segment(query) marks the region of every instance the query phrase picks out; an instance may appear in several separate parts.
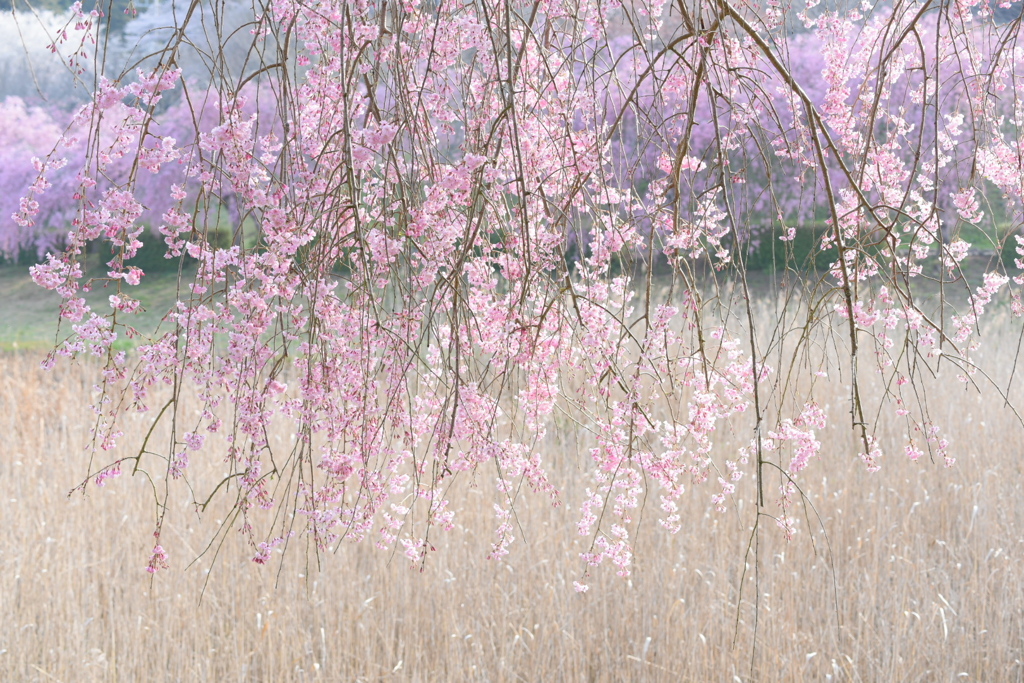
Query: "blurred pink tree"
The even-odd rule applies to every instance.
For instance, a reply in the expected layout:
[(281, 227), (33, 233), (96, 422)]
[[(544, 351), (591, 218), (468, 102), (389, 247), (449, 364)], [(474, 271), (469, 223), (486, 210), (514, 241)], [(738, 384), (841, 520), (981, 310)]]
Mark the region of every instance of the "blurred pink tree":
[[(76, 190), (74, 165), (81, 166), (84, 158), (81, 154), (68, 165), (54, 169), (46, 174), (46, 181), (52, 185), (48, 195), (41, 196), (38, 207), (33, 207), (35, 218), (33, 226), (18, 226), (12, 216), (20, 211), (20, 200), (41, 170), (43, 161), (64, 151), (56, 149), (64, 128), (50, 114), (41, 108), (28, 106), (19, 98), (8, 98), (0, 104), (0, 217), (0, 251), (9, 258), (15, 258), (23, 251), (31, 251), (40, 256), (63, 247), (63, 235), (48, 226), (59, 226), (65, 234), (77, 209), (67, 198)], [(51, 201), (50, 197), (61, 197)]]

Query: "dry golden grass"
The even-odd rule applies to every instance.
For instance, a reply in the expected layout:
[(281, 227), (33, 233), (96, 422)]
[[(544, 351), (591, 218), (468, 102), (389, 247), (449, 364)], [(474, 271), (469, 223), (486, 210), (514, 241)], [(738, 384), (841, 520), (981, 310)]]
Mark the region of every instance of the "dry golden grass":
[[(603, 567), (590, 579), (591, 591), (576, 595), (571, 586), (581, 575), (575, 510), (551, 509), (540, 497), (523, 499), (517, 510), (522, 529), (507, 562), (485, 561), (495, 524), (488, 497), (468, 488), (454, 501), (465, 504), (455, 531), (440, 535), (423, 573), (369, 544), (344, 545), (317, 570), (298, 544), (273, 566), (257, 567), (240, 537), (232, 532), (215, 563), (207, 556), (186, 568), (217, 527), (214, 515), (198, 520), (183, 501), (161, 538), (171, 553), (172, 568), (152, 578), (143, 570), (152, 541), (153, 498), (143, 481), (125, 476), (85, 495), (64, 496), (86, 473), (84, 416), (91, 373), (71, 368), (43, 374), (33, 356), (0, 356), (3, 445), (0, 467), (0, 681), (220, 681), (349, 680), (612, 681), (1024, 681), (1024, 476), (1024, 433), (994, 393), (984, 399), (959, 390), (935, 397), (942, 421), (955, 425), (956, 468), (908, 460), (895, 453), (896, 433), (881, 433), (889, 452), (879, 474), (866, 474), (843, 418), (846, 390), (836, 385), (830, 428), (822, 435), (823, 455), (804, 478), (834, 554), (811, 516), (789, 544), (773, 526), (760, 535), (756, 581), (753, 554), (745, 560), (752, 510), (740, 502), (723, 514), (708, 511), (709, 488), (688, 493), (682, 532), (673, 538), (649, 523), (639, 541), (637, 567), (629, 582)], [(547, 445), (553, 476), (570, 508), (581, 499), (583, 481), (574, 451), (553, 438)]]

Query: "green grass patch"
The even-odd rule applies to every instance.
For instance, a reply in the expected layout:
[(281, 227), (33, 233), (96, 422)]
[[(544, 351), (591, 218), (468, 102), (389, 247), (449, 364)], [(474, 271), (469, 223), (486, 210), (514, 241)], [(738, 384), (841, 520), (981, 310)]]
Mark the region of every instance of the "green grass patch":
[[(71, 321), (63, 320), (58, 331), (59, 310), (62, 299), (57, 293), (43, 289), (33, 282), (25, 265), (5, 265), (0, 268), (0, 350), (47, 350), (72, 333)], [(119, 321), (132, 326), (145, 335), (153, 333), (180, 294), (188, 294), (184, 282), (180, 286), (177, 270), (147, 273), (138, 286), (121, 285), (122, 292), (140, 300), (143, 311), (132, 315), (119, 316)], [(111, 312), (109, 297), (117, 292), (117, 282), (106, 283), (96, 280), (92, 290), (84, 295), (94, 312), (101, 315)], [(121, 349), (134, 347), (140, 340), (124, 338), (121, 330), (115, 348)], [(184, 272), (183, 281), (191, 280), (191, 270)], [(96, 269), (90, 268), (90, 275)]]
[(823, 272), (828, 270), (830, 264), (836, 261), (838, 257), (837, 249), (820, 250), (821, 238), (831, 229), (823, 224), (796, 228), (794, 239), (790, 241), (784, 241), (779, 238), (785, 234), (779, 225), (775, 223), (771, 231), (764, 231), (757, 236), (757, 244), (748, 252), (745, 264), (748, 271), (759, 271), (776, 272), (786, 269)]

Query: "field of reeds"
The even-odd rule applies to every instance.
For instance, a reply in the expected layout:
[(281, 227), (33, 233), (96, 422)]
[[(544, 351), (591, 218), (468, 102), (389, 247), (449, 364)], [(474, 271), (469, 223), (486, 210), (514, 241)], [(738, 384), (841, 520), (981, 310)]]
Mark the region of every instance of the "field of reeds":
[[(401, 556), (378, 550), (370, 543), (344, 544), (319, 559), (298, 543), (261, 568), (239, 535), (231, 531), (217, 554), (202, 551), (221, 523), (215, 513), (197, 517), (186, 498), (178, 501), (161, 539), (171, 555), (171, 568), (152, 576), (144, 570), (153, 541), (154, 494), (142, 477), (125, 477), (68, 497), (88, 471), (88, 399), (96, 368), (61, 365), (48, 374), (39, 369), (40, 352), (9, 351), (0, 356), (0, 511), (0, 681), (558, 681), (1021, 681), (1024, 673), (1024, 430), (998, 394), (938, 383), (931, 404), (936, 420), (951, 426), (956, 467), (900, 456), (901, 436), (884, 428), (878, 434), (887, 453), (880, 472), (867, 474), (845, 416), (848, 389), (836, 380), (833, 395), (819, 397), (837, 417), (819, 437), (824, 447), (801, 481), (814, 507), (803, 513), (793, 542), (767, 524), (751, 546), (753, 492), (747, 479), (725, 514), (712, 510), (709, 489), (694, 489), (685, 498), (683, 529), (672, 537), (650, 520), (636, 545), (636, 568), (628, 581), (601, 567), (588, 580), (590, 591), (576, 594), (572, 586), (585, 570), (578, 553), (587, 549), (575, 528), (587, 464), (563, 430), (543, 443), (550, 473), (566, 504), (553, 509), (542, 496), (519, 498), (515, 544), (504, 561), (487, 561), (495, 523), (491, 500), (466, 479), (451, 500), (461, 506), (455, 530), (433, 537), (436, 548), (420, 572)], [(996, 369), (1014, 356), (1020, 322), (1006, 318), (978, 356)], [(215, 476), (221, 463), (216, 455), (194, 465), (193, 477)], [(137, 444), (148, 423), (140, 417), (124, 441)], [(721, 433), (719, 447), (735, 448), (748, 437)]]

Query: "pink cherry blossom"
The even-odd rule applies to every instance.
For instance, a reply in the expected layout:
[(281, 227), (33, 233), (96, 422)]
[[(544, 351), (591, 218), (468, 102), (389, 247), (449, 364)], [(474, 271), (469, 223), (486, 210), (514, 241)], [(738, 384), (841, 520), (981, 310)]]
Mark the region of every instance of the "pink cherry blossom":
[[(936, 456), (951, 467), (961, 449), (931, 417), (925, 376), (973, 378), (983, 322), (1006, 294), (1019, 315), (1022, 277), (993, 258), (982, 274), (969, 267), (986, 240), (1015, 248), (1022, 269), (1024, 224), (1024, 170), (1017, 131), (1024, 109), (1010, 94), (1024, 87), (1022, 38), (963, 3), (933, 7), (903, 0), (847, 10), (769, 2), (761, 13), (733, 1), (693, 4), (492, 0), (476, 3), (292, 1), (270, 3), (252, 33), (260, 42), (241, 77), (226, 59), (210, 61), (212, 73), (191, 73), (175, 59), (191, 27), (179, 26), (167, 46), (129, 74), (98, 73), (90, 101), (66, 118), (13, 99), (0, 106), (6, 147), (17, 151), (17, 177), (0, 175), (10, 202), (0, 251), (37, 250), (32, 280), (62, 297), (57, 356), (101, 359), (92, 417), (95, 448), (115, 451), (129, 410), (174, 427), (136, 456), (173, 487), (192, 488), (196, 459), (215, 458), (233, 473), (213, 494), (229, 501), (255, 563), (265, 564), (284, 538), (282, 509), (294, 514), (317, 552), (368, 539), (422, 569), (433, 553), (432, 537), (457, 527), (463, 509), (451, 482), (470, 479), (486, 497), (493, 532), (488, 557), (501, 562), (522, 540), (515, 509), (529, 496), (573, 510), (583, 573), (601, 565), (629, 578), (640, 526), (652, 515), (669, 534), (688, 528), (677, 501), (698, 494), (713, 514), (733, 510), (772, 516), (786, 537), (799, 533), (804, 487), (839, 458), (857, 458), (872, 473), (883, 469), (887, 452)], [(135, 329), (145, 272), (134, 260), (151, 241), (180, 271), (184, 282), (156, 331)], [(567, 495), (548, 467), (566, 456), (556, 438), (577, 439), (582, 494)], [(822, 453), (820, 432), (843, 424), (857, 440), (849, 453)], [(780, 276), (766, 293), (747, 274), (759, 257)], [(822, 406), (821, 386), (846, 382), (849, 406)], [(915, 292), (924, 279), (939, 280), (942, 300), (925, 306)], [(100, 485), (131, 455), (118, 453), (92, 477)], [(82, 293), (106, 285), (108, 306), (89, 307)], [(167, 554), (158, 543), (146, 569), (167, 568)], [(865, 388), (875, 374), (887, 390), (871, 397)], [(271, 35), (289, 35), (288, 52), (265, 41)], [(738, 434), (743, 447), (724, 449), (723, 434)], [(99, 249), (100, 276), (83, 265)], [(75, 8), (86, 39), (93, 20)], [(756, 490), (754, 506), (739, 505), (745, 490)], [(898, 424), (900, 444), (884, 438)]]

